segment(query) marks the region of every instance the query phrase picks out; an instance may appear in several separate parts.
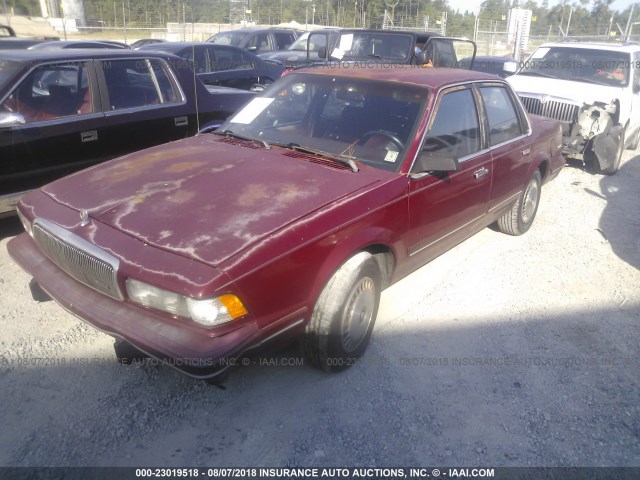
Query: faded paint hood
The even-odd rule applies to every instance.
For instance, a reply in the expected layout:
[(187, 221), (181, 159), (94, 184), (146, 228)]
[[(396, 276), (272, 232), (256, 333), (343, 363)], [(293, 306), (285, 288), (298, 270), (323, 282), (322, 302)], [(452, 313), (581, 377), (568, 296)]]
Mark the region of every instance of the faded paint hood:
[(378, 177), (363, 170), (357, 173), (312, 163), (307, 160), (288, 157), (286, 150), (275, 147), (269, 150), (250, 142), (230, 141), (241, 145), (231, 145), (223, 137), (208, 134), (156, 147), (126, 156), (67, 177), (43, 187), (42, 191), (56, 201), (75, 210), (87, 210), (91, 218), (116, 228), (151, 245), (216, 266), (256, 242), (320, 208), (377, 181)]

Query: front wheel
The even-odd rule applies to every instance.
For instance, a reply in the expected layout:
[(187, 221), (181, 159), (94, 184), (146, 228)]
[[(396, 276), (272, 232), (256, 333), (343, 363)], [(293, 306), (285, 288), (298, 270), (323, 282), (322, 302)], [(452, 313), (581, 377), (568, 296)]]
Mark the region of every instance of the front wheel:
[(523, 234), (528, 231), (532, 224), (538, 208), (541, 192), (541, 187), (542, 183), (540, 171), (536, 171), (530, 179), (527, 185), (510, 211), (497, 220), (498, 229), (504, 233), (517, 236)]
[(332, 277), (324, 288), (314, 307), (311, 319), (306, 327), (302, 345), (306, 357), (313, 365), (326, 371), (340, 371), (352, 366), (364, 353), (368, 345), (377, 314), (380, 299), (381, 285), (381, 275), (377, 262), (373, 256), (366, 252), (360, 252), (344, 263)]

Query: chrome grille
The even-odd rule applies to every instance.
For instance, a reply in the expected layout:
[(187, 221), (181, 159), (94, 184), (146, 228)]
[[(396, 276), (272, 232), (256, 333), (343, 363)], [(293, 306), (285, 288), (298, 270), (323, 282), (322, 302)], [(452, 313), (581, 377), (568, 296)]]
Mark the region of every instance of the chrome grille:
[(579, 110), (578, 106), (568, 103), (556, 101), (548, 101), (543, 104), (539, 98), (521, 96), (520, 98), (526, 110), (532, 114), (544, 116), (566, 122), (573, 122), (577, 117)]
[(119, 300), (124, 299), (118, 286), (117, 277), (118, 260), (110, 255), (62, 228), (45, 220), (38, 219), (34, 222), (33, 231), (33, 238), (45, 254), (59, 267), (76, 280), (104, 294)]

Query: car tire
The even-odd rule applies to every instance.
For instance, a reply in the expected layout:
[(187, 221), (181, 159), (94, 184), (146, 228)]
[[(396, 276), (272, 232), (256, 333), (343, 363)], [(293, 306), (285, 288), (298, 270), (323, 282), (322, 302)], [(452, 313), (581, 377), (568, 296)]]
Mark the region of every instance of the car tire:
[(381, 288), (381, 273), (377, 262), (373, 256), (367, 252), (360, 252), (352, 257), (337, 270), (325, 286), (316, 303), (302, 341), (302, 348), (306, 358), (315, 366), (329, 372), (344, 370), (357, 362), (367, 348), (378, 311)]
[(599, 162), (595, 153), (592, 149), (588, 150), (588, 157), (592, 165), (595, 172), (600, 174), (607, 175), (614, 175), (618, 171), (622, 156), (625, 149), (624, 145), (625, 141), (625, 129), (623, 128), (620, 134), (620, 138), (614, 157), (607, 167), (603, 168), (601, 167)]
[(509, 212), (508, 212), (498, 219), (497, 224), (500, 231), (507, 234), (516, 236), (521, 235), (527, 232), (532, 224), (538, 209), (540, 198), (542, 181), (540, 171), (537, 170), (532, 176), (526, 186)]

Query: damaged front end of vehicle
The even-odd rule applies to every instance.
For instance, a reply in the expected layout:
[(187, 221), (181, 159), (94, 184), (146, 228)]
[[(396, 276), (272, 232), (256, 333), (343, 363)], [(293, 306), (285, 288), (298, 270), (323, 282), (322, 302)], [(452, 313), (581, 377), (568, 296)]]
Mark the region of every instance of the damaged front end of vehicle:
[(619, 104), (617, 100), (613, 100), (609, 103), (601, 102), (585, 103), (579, 110), (576, 118), (571, 127), (569, 135), (563, 138), (564, 152), (567, 156), (584, 161), (598, 162), (596, 166), (603, 171), (610, 169), (615, 166), (623, 149), (624, 137), (624, 127), (618, 123), (619, 117)]

